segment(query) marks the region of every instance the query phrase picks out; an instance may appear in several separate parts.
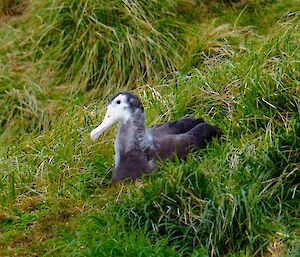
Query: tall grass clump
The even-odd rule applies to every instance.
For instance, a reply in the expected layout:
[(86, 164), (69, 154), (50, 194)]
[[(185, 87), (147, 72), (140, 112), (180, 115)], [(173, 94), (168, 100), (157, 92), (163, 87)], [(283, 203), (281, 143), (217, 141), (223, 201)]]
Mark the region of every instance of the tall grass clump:
[(55, 1), (48, 2), (46, 9), (41, 11), (41, 28), (40, 38), (37, 39), (39, 52), (37, 56), (46, 61), (56, 60), (55, 67), (64, 74), (64, 78), (77, 80), (83, 83), (83, 87), (93, 88), (99, 86), (121, 86), (127, 85), (128, 89), (136, 86), (139, 80), (148, 81), (160, 73), (167, 73), (173, 71), (178, 57), (178, 51), (181, 47), (180, 40), (187, 25), (180, 21), (176, 15), (176, 1), (93, 1), (69, 0), (63, 2)]

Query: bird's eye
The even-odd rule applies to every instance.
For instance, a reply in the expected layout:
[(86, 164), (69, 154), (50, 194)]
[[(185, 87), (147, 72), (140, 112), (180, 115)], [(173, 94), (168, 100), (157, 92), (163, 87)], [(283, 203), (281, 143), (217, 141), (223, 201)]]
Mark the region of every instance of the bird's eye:
[(116, 103), (119, 104), (122, 102), (119, 100), (117, 100)]

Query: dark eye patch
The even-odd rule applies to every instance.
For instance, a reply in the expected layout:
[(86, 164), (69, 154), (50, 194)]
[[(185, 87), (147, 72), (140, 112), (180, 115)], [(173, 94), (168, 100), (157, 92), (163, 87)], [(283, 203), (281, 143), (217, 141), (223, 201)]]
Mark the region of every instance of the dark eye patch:
[(119, 104), (122, 102), (119, 100), (117, 100), (116, 103)]

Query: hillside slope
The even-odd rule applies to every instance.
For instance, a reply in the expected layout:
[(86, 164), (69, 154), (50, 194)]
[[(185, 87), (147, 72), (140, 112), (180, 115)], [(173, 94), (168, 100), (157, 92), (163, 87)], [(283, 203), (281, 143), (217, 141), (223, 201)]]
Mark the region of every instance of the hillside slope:
[[(0, 6), (0, 189), (0, 256), (259, 256), (298, 256), (300, 249), (300, 197), (299, 193), (300, 169), (300, 61), (299, 0), (260, 1), (256, 0), (236, 1), (94, 1), (90, 0), (42, 1), (33, 0), (29, 2), (13, 1)], [(222, 140), (212, 142), (207, 148), (189, 156), (188, 161), (162, 162), (153, 175), (145, 177), (138, 181), (112, 184), (110, 180), (113, 161), (113, 129), (95, 142), (90, 142), (89, 133), (104, 115), (106, 104), (111, 95), (121, 90), (130, 90), (140, 96), (144, 104), (148, 125), (175, 119), (188, 114), (200, 117), (221, 127), (224, 133)], [(17, 13), (11, 10), (23, 10)]]

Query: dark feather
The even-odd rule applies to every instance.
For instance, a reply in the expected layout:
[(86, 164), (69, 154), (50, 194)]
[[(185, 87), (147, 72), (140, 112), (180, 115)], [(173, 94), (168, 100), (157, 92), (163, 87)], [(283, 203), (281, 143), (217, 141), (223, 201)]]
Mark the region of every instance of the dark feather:
[(161, 134), (159, 133), (168, 134), (177, 134), (186, 133), (197, 125), (204, 122), (204, 120), (202, 119), (196, 119), (192, 117), (184, 117), (176, 121), (168, 122), (161, 124), (152, 126), (148, 129), (152, 129), (154, 135), (155, 134)]

